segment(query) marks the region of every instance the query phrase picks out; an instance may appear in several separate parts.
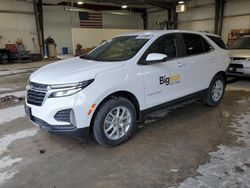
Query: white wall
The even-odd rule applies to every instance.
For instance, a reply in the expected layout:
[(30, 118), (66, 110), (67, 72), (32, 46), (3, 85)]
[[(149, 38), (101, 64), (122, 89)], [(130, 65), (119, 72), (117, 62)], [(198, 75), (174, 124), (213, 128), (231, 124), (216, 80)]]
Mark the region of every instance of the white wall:
[[(33, 52), (39, 53), (39, 47), (37, 37), (35, 18), (34, 14), (24, 14), (4, 13), (0, 13), (0, 36), (2, 36), (2, 39), (0, 39), (0, 48), (4, 48), (6, 44), (10, 43), (12, 44), (16, 42), (17, 38), (21, 38), (23, 41), (26, 48), (26, 50), (30, 50), (33, 54)], [(0, 10), (17, 11), (35, 12), (34, 11), (32, 2), (21, 1), (9, 0), (0, 0)], [(35, 44), (33, 43), (32, 38), (34, 38)]]
[[(156, 10), (154, 9), (150, 9), (148, 12), (148, 29), (151, 30), (161, 29), (159, 24), (158, 26), (156, 23), (158, 21), (164, 21), (168, 20), (168, 11), (166, 10), (159, 10), (159, 12), (156, 8)], [(154, 12), (155, 11), (157, 12)], [(151, 12), (153, 13), (150, 13)]]
[[(76, 46), (72, 42), (72, 33), (71, 28), (80, 28), (79, 12), (73, 11), (65, 11), (64, 7), (56, 6), (44, 6), (44, 26), (45, 38), (50, 36), (54, 39), (57, 44), (57, 50), (58, 54), (62, 54), (62, 47), (68, 47), (68, 51), (72, 54), (74, 50), (72, 48)], [(103, 28), (122, 29), (142, 29), (143, 25), (141, 16), (138, 14), (122, 15), (112, 14), (104, 12), (103, 15)]]
[[(201, 31), (214, 32), (214, 19), (215, 11), (214, 0), (190, 0), (192, 1), (186, 3), (187, 7), (187, 11), (186, 12), (178, 13), (178, 21), (177, 28), (180, 29), (197, 31)], [(193, 7), (198, 7), (196, 8)]]
[(122, 15), (114, 14), (103, 12), (103, 28), (121, 29), (143, 29), (143, 21), (140, 14), (132, 13), (128, 15)]
[[(182, 13), (178, 13), (178, 29), (184, 29), (198, 31), (203, 31), (214, 32), (214, 23), (215, 9), (214, 0), (192, 0), (186, 4), (190, 7), (196, 6), (198, 8), (188, 8), (187, 12)], [(225, 5), (225, 10), (224, 15), (225, 17), (223, 23), (222, 34), (222, 38), (227, 44), (228, 35), (232, 29), (250, 29), (250, 0), (228, 0)], [(205, 4), (209, 4), (211, 5), (201, 6)], [(200, 19), (204, 19), (206, 20), (197, 21)], [(243, 14), (249, 14), (247, 15), (241, 15)], [(238, 16), (231, 17), (235, 15)]]
[(99, 45), (102, 40), (106, 40), (116, 35), (127, 33), (136, 32), (140, 31), (142, 30), (130, 29), (98, 29), (76, 28), (72, 28), (72, 39), (73, 47), (74, 51), (77, 44), (81, 44), (83, 48), (91, 48), (96, 46)]
[(73, 52), (71, 34), (71, 27), (78, 27), (79, 23), (78, 12), (68, 11), (65, 10), (64, 7), (58, 6), (44, 6), (43, 8), (43, 12), (44, 32), (44, 37), (45, 39), (50, 36), (54, 39), (57, 45), (57, 53), (60, 54), (62, 53), (62, 47), (68, 47), (68, 52), (71, 53)]
[[(225, 12), (224, 14), (225, 16), (223, 24), (222, 37), (224, 41), (227, 41), (228, 37), (228, 35), (232, 29), (250, 29), (250, 0), (230, 0), (232, 1), (228, 1), (225, 6)], [(229, 16), (235, 15), (239, 15), (242, 14), (249, 14), (245, 16), (241, 16), (231, 17)]]

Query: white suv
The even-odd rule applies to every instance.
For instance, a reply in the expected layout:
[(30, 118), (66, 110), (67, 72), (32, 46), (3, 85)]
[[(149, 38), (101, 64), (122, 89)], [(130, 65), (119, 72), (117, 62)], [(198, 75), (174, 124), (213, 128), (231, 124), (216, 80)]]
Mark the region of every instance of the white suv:
[(226, 81), (225, 73), (230, 61), (227, 51), (221, 48), (209, 38), (214, 35), (195, 32), (173, 31), (148, 31), (117, 36), (105, 42), (84, 56), (64, 60), (42, 67), (31, 75), (27, 89), (25, 109), (28, 116), (36, 125), (51, 132), (69, 134), (75, 133), (81, 136), (90, 130), (97, 142), (107, 146), (115, 146), (128, 140), (133, 134), (136, 127), (136, 121), (143, 120), (146, 114), (192, 98), (202, 99), (209, 106), (216, 106), (223, 97)]

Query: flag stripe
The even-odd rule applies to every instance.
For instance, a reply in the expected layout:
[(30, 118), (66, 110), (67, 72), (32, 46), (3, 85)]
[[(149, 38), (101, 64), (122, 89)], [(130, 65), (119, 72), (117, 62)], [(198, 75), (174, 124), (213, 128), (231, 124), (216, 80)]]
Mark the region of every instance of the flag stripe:
[(80, 23), (102, 23), (102, 21), (80, 21)]
[(89, 16), (89, 19), (95, 19), (93, 18), (102, 19), (102, 16)]
[(87, 28), (101, 28), (103, 27), (102, 18), (102, 13), (93, 13), (89, 12), (91, 13), (85, 12), (79, 12), (80, 23), (80, 27)]
[(102, 19), (94, 19), (90, 20), (80, 20), (80, 22), (85, 21), (102, 21)]
[(103, 28), (103, 26), (101, 25), (80, 25), (81, 28)]
[(97, 24), (102, 25), (102, 22), (80, 22), (80, 24), (84, 24), (82, 25), (87, 24)]
[(102, 26), (102, 24), (94, 24), (89, 23), (85, 24), (79, 24), (82, 26)]
[(81, 29), (82, 28), (86, 28), (84, 27), (88, 28), (86, 27), (91, 28), (97, 28), (95, 27), (101, 28), (104, 26), (100, 25), (89, 25), (83, 24), (85, 25), (80, 24)]
[(102, 17), (102, 15), (101, 14), (97, 15), (95, 15), (89, 14), (89, 17)]
[(80, 24), (80, 26), (102, 26), (102, 24)]

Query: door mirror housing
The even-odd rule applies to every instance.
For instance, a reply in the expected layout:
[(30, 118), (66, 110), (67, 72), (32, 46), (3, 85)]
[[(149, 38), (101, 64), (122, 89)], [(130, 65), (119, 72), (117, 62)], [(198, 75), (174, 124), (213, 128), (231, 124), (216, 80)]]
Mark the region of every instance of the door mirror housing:
[(158, 53), (151, 53), (149, 54), (148, 54), (144, 63), (144, 64), (148, 64), (161, 63), (166, 61), (167, 60), (167, 56), (166, 54)]

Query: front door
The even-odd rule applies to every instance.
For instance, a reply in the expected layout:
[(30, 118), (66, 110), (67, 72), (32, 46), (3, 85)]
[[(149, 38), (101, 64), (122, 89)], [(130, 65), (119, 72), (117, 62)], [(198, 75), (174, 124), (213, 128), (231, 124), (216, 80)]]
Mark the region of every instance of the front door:
[(143, 65), (141, 66), (144, 77), (145, 97), (145, 102), (148, 108), (161, 104), (168, 102), (186, 95), (187, 94), (186, 89), (187, 91), (186, 82), (187, 84), (186, 75), (186, 65), (182, 59), (178, 59), (179, 55), (178, 47), (177, 42), (178, 44), (178, 37), (174, 34), (168, 34), (158, 38), (149, 48), (144, 56), (145, 57), (151, 53), (159, 53), (166, 54), (168, 58), (165, 62), (148, 65)]

